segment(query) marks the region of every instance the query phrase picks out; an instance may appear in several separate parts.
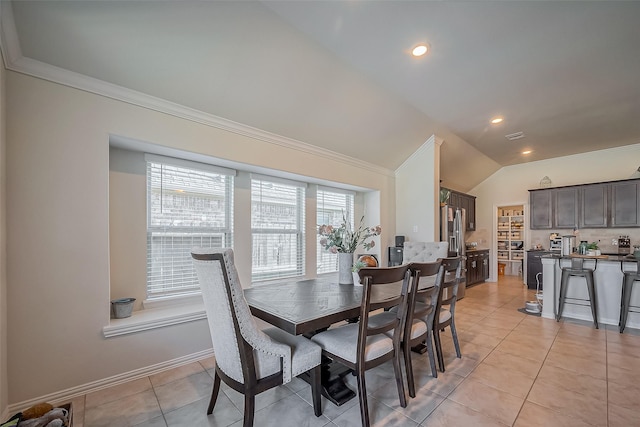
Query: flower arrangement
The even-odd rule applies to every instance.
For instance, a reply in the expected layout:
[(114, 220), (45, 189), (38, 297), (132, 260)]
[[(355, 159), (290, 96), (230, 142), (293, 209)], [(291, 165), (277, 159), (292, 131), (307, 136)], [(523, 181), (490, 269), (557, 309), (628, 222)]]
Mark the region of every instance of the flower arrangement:
[(363, 226), (364, 216), (360, 219), (360, 223), (356, 231), (352, 230), (351, 224), (346, 219), (343, 214), (343, 222), (338, 228), (331, 225), (320, 225), (318, 233), (321, 236), (320, 245), (331, 253), (354, 253), (358, 246), (362, 245), (367, 251), (375, 246), (375, 240), (366, 241), (370, 238), (381, 234), (381, 226), (367, 227)]

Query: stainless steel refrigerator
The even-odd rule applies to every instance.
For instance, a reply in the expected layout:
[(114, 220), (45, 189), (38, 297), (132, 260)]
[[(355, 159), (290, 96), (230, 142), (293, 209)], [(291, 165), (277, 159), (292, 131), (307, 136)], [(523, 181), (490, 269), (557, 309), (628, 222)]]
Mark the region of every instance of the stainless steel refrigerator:
[(457, 295), (458, 299), (464, 298), (466, 287), (466, 245), (465, 241), (466, 223), (466, 214), (465, 209), (445, 205), (441, 207), (440, 218), (440, 240), (449, 242), (449, 256), (458, 256), (462, 257), (462, 281), (459, 286)]

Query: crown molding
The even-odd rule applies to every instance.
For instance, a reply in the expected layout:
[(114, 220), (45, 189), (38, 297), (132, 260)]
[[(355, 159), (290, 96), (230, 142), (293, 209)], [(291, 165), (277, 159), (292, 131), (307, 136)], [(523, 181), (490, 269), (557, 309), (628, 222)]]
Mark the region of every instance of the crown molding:
[(433, 146), (441, 146), (444, 141), (445, 140), (433, 134), (408, 158), (394, 171), (394, 175), (396, 175), (404, 168), (416, 157), (422, 154), (428, 147)]
[(10, 2), (0, 0), (0, 46), (6, 69), (123, 102), (201, 124), (289, 149), (298, 151), (391, 177), (396, 176), (394, 171), (348, 156), (303, 142), (246, 125), (176, 103), (71, 71), (22, 56)]

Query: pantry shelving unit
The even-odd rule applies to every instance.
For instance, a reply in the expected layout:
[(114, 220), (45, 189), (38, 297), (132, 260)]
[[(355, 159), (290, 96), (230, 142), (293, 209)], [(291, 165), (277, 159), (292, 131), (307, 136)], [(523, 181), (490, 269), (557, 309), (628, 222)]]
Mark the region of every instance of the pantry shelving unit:
[(504, 264), (504, 274), (511, 275), (519, 275), (523, 274), (523, 263), (525, 251), (525, 218), (523, 205), (515, 205), (498, 207), (497, 226), (497, 258), (499, 264)]

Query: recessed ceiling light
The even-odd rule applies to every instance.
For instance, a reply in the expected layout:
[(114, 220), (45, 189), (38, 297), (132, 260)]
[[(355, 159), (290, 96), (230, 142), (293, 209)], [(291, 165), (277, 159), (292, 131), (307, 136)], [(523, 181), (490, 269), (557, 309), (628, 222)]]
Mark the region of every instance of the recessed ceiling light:
[(532, 153), (532, 150), (527, 150), (522, 152), (523, 155), (527, 155)]
[(503, 122), (504, 118), (499, 116), (498, 116), (491, 119), (491, 123), (494, 124), (498, 124), (502, 122)]
[(422, 56), (428, 52), (429, 48), (428, 44), (420, 44), (415, 47), (412, 51), (412, 55), (416, 57), (418, 57)]

